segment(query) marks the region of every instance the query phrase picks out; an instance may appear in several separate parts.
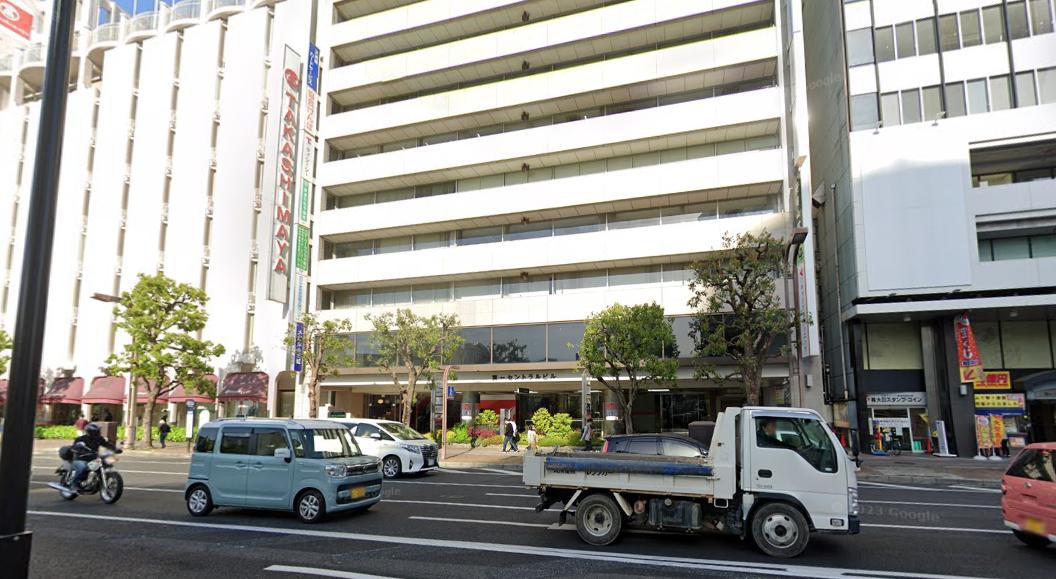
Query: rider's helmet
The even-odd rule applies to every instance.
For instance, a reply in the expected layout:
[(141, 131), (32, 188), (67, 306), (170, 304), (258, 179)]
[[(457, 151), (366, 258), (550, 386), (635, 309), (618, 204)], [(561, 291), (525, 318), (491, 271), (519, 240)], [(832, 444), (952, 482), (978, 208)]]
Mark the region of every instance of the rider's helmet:
[(94, 423), (89, 423), (85, 428), (85, 434), (89, 436), (94, 437), (101, 436), (101, 430), (99, 426)]

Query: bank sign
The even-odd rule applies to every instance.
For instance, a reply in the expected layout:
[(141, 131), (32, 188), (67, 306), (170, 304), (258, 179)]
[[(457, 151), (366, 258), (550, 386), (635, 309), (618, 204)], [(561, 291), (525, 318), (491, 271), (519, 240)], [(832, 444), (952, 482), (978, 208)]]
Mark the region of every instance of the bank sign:
[(0, 0), (0, 29), (6, 29), (25, 40), (29, 40), (33, 26), (33, 16), (28, 12), (19, 6), (8, 0)]
[(286, 46), (281, 79), (282, 87), (279, 110), (280, 115), (274, 205), (268, 299), (283, 303), (287, 302), (295, 232), (293, 219), (294, 199), (296, 194), (298, 129), (301, 80), (301, 58), (291, 47)]

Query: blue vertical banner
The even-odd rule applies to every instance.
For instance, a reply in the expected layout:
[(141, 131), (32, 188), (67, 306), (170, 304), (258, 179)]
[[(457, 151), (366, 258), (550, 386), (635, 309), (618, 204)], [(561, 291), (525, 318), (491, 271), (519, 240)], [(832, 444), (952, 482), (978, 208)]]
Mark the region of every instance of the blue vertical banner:
[(302, 371), (302, 367), (304, 347), (304, 323), (298, 322), (295, 327), (295, 339), (293, 361), (293, 369), (296, 373)]
[(318, 92), (319, 68), (319, 48), (313, 43), (309, 43), (307, 66), (307, 85), (312, 90)]

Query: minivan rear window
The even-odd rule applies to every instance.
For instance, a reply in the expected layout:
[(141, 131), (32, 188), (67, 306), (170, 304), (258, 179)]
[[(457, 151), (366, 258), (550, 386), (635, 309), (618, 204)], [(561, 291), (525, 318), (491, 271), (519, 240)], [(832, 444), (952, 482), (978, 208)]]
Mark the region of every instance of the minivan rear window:
[(225, 428), (221, 436), (220, 453), (227, 454), (249, 454), (250, 444), (250, 428)]
[(1008, 470), (1006, 474), (1013, 477), (1050, 482), (1056, 482), (1056, 459), (1053, 451), (1044, 449), (1037, 450), (1029, 449), (1023, 451), (1012, 466)]
[(209, 453), (213, 452), (215, 445), (218, 429), (214, 427), (210, 427), (208, 428), (202, 428), (199, 430), (195, 445), (194, 451), (201, 453)]

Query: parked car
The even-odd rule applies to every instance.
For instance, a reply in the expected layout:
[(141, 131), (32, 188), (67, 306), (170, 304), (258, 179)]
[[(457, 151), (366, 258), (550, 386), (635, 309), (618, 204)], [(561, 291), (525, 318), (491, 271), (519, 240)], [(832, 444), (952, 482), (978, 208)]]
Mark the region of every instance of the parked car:
[(399, 422), (394, 421), (359, 418), (343, 418), (335, 420), (348, 426), (364, 454), (379, 458), (382, 463), (382, 471), (385, 478), (394, 478), (406, 473), (424, 473), (438, 468), (438, 446), (413, 429)]
[(313, 420), (224, 419), (206, 424), (199, 428), (184, 493), (188, 511), (194, 516), (206, 516), (216, 507), (234, 507), (294, 511), (302, 522), (315, 523), (331, 513), (356, 509), (368, 509), (381, 500), (382, 477), (379, 459), (363, 453), (345, 426), (331, 421)]
[(661, 434), (647, 434), (615, 435), (606, 438), (602, 452), (684, 457), (707, 457), (709, 448), (697, 440), (684, 435), (671, 433), (663, 433)]
[(1044, 547), (1056, 541), (1056, 442), (1030, 444), (1022, 451), (1009, 467), (1002, 480), (1002, 511), (1005, 525), (1013, 530), (1014, 535), (1022, 542), (1033, 547)]

